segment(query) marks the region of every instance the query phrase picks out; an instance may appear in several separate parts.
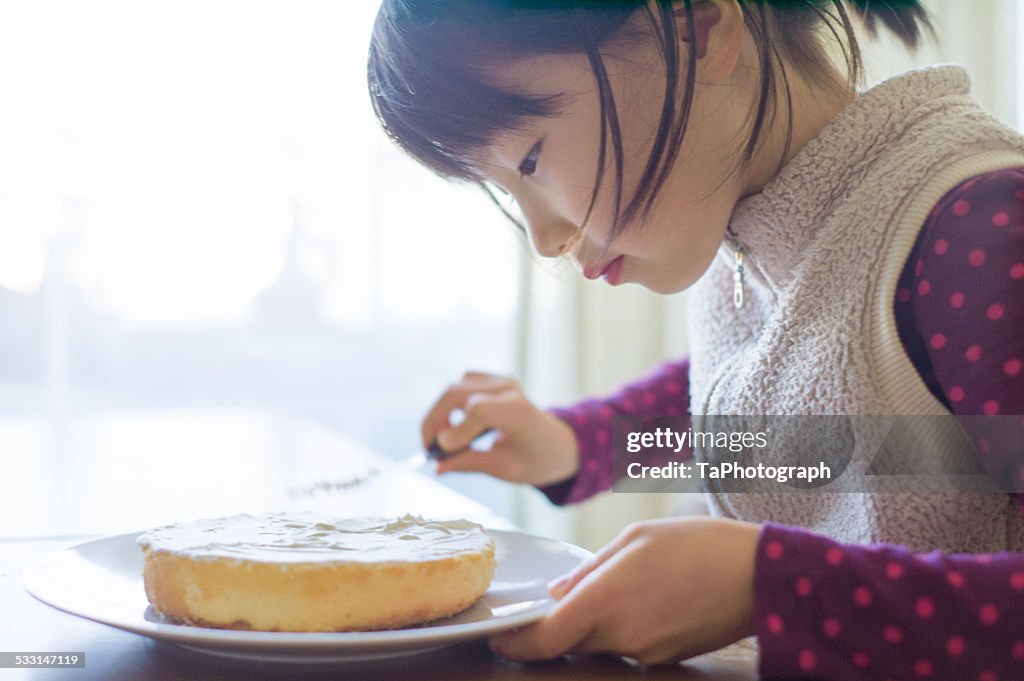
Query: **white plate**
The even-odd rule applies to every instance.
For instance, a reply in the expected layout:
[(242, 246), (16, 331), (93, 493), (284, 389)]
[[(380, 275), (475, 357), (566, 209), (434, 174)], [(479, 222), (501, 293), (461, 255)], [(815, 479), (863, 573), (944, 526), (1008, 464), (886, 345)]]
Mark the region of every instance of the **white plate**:
[(350, 662), (414, 654), (489, 635), (538, 620), (552, 608), (554, 603), (547, 595), (547, 582), (569, 571), (590, 555), (587, 550), (555, 540), (513, 531), (487, 529), (495, 542), (497, 567), (494, 579), (484, 597), (469, 609), (454, 616), (417, 627), (390, 631), (326, 633), (293, 633), (223, 630), (181, 625), (166, 621), (148, 605), (142, 579), (143, 555), (135, 540), (139, 533), (123, 534), (82, 543), (54, 554), (25, 570), (23, 577), (26, 589), (39, 600), (65, 612), (146, 636), (218, 656), (258, 661), (307, 663), (316, 662)]

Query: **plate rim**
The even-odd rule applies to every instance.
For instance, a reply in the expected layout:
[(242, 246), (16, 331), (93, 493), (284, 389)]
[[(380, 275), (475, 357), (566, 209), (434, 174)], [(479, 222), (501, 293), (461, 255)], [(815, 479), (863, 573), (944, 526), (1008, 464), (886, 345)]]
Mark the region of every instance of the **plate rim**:
[[(119, 617), (99, 616), (62, 601), (62, 593), (75, 597), (64, 585), (49, 583), (44, 570), (54, 562), (82, 547), (111, 542), (132, 542), (146, 530), (104, 535), (81, 541), (53, 551), (24, 567), (21, 572), (21, 586), (36, 600), (67, 614), (154, 639), (200, 648), (261, 651), (286, 656), (289, 651), (299, 654), (309, 654), (314, 651), (343, 656), (350, 650), (352, 655), (427, 647), (432, 649), (484, 637), (539, 620), (553, 609), (556, 602), (548, 597), (526, 612), (512, 614), (499, 619), (425, 627), (359, 632), (279, 632), (219, 629), (150, 621), (141, 616), (139, 621), (129, 621)], [(484, 527), (487, 533), (508, 543), (510, 537), (532, 541), (553, 542), (582, 561), (593, 556), (592, 552), (569, 542), (515, 529)]]

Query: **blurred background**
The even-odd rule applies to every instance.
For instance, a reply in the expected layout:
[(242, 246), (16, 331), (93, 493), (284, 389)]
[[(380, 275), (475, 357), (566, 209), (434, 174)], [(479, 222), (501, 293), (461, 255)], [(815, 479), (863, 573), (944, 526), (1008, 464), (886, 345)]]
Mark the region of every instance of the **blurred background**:
[[(377, 128), (365, 89), (365, 53), (377, 2), (213, 0), (34, 0), (0, 5), (0, 417), (59, 418), (120, 411), (250, 409), (289, 413), (327, 426), (386, 456), (402, 459), (419, 449), (418, 420), (444, 387), (469, 369), (516, 375), (539, 404), (561, 404), (602, 392), (686, 352), (683, 294), (663, 299), (632, 286), (619, 290), (581, 280), (569, 267), (536, 260), (488, 200), (473, 190), (444, 183), (400, 155)], [(940, 38), (911, 57), (887, 39), (865, 47), (870, 83), (915, 65), (956, 61), (970, 68), (977, 98), (1007, 123), (1024, 128), (1024, 9), (1014, 0), (936, 0), (929, 3)], [(444, 481), (531, 530), (597, 546), (631, 520), (671, 513), (682, 501), (668, 495), (608, 495), (571, 510), (552, 510), (537, 492), (463, 475)], [(0, 451), (0, 474), (9, 478), (32, 463), (10, 444)]]

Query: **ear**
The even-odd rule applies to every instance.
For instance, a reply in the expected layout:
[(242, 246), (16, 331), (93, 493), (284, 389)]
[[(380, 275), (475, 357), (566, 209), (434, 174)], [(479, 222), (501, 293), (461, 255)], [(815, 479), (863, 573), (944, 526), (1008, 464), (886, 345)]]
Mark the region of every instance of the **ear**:
[(710, 70), (713, 77), (721, 78), (730, 75), (738, 61), (745, 29), (742, 12), (736, 0), (691, 0), (689, 14), (683, 1), (677, 0), (673, 13), (675, 17), (677, 37), (683, 42), (689, 43), (691, 39), (690, 32), (690, 16), (692, 16), (693, 29), (697, 58), (703, 62), (699, 66), (706, 71)]

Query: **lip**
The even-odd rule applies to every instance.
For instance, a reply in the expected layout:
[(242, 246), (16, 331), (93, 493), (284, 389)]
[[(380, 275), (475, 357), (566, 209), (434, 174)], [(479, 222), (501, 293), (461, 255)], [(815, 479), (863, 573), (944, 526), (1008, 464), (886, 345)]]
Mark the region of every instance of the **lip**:
[(585, 268), (584, 275), (587, 279), (592, 280), (599, 278), (604, 278), (606, 282), (613, 286), (618, 285), (621, 275), (622, 263), (624, 256), (620, 255), (609, 262), (598, 270), (597, 266)]

